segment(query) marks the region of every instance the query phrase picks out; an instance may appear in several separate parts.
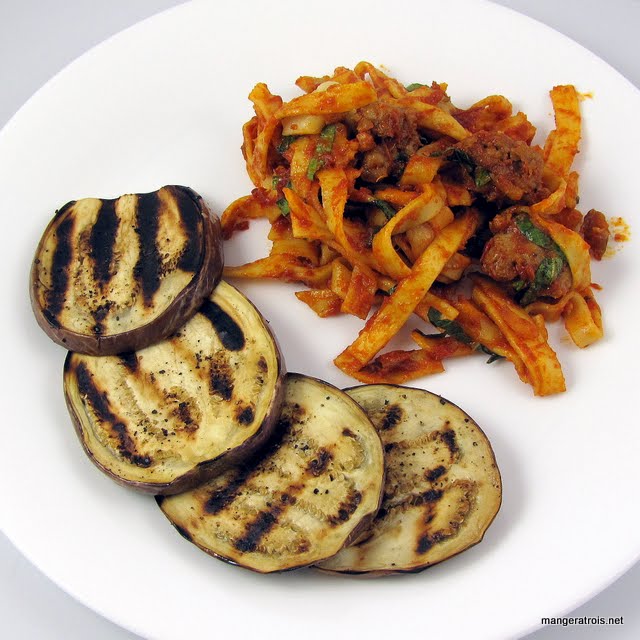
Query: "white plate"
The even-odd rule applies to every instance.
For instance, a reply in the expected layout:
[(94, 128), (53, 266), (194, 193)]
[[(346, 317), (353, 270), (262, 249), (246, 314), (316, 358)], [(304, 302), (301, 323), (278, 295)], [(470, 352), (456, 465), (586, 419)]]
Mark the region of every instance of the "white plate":
[[(614, 257), (593, 266), (607, 329), (607, 339), (581, 352), (557, 331), (551, 335), (565, 371), (569, 392), (554, 398), (536, 399), (506, 363), (490, 366), (470, 360), (447, 363), (447, 372), (420, 383), (458, 403), (478, 420), (493, 443), (504, 481), (504, 506), (481, 545), (420, 575), (370, 581), (332, 578), (305, 572), (262, 577), (215, 561), (181, 539), (149, 498), (121, 489), (99, 473), (81, 453), (64, 406), (60, 381), (64, 353), (38, 330), (27, 303), (27, 274), (36, 242), (53, 211), (69, 199), (151, 190), (167, 183), (189, 184), (218, 210), (250, 189), (240, 152), (241, 125), (252, 113), (246, 96), (255, 82), (266, 81), (275, 93), (294, 96), (293, 80), (301, 74), (319, 75), (364, 59), (384, 65), (403, 82), (446, 80), (455, 103), (462, 106), (491, 93), (505, 94), (538, 125), (542, 141), (552, 124), (548, 91), (554, 84), (573, 83), (594, 97), (583, 102), (585, 134), (576, 166), (581, 174), (581, 208), (596, 207), (637, 227), (637, 165), (633, 156), (640, 143), (636, 122), (640, 93), (602, 61), (552, 30), (498, 6), (475, 1), (383, 2), (265, 3), (198, 3), (181, 6), (125, 31), (76, 61), (32, 98), (0, 134), (0, 210), (4, 219), (2, 280), (4, 360), (0, 526), (19, 549), (62, 588), (104, 616), (146, 637), (164, 639), (219, 635), (272, 638), (405, 637), (427, 630), (430, 636), (497, 639), (533, 631), (542, 616), (554, 616), (575, 608), (621, 574), (640, 557), (636, 480), (640, 436), (633, 410), (638, 354), (637, 326), (640, 255), (633, 237)], [(351, 382), (329, 362), (355, 336), (361, 324), (351, 319), (319, 320), (290, 294), (293, 287), (277, 284), (241, 284), (277, 331), (290, 369), (316, 375), (342, 386)], [(229, 264), (263, 255), (267, 245), (256, 228), (228, 246)]]

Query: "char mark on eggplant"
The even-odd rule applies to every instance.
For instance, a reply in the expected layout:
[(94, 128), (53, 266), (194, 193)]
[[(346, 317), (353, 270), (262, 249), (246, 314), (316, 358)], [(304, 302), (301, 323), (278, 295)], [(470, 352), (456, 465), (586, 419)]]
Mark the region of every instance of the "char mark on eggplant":
[(158, 246), (159, 217), (161, 210), (161, 202), (156, 192), (138, 195), (135, 231), (139, 239), (139, 257), (133, 271), (134, 277), (141, 291), (146, 306), (153, 304), (153, 298), (160, 286), (162, 270), (162, 262)]
[(243, 348), (246, 341), (245, 336), (238, 324), (212, 300), (209, 299), (204, 302), (199, 311), (202, 315), (208, 319), (216, 332), (225, 348), (232, 351), (237, 351)]
[(113, 274), (113, 268), (114, 248), (117, 231), (120, 221), (116, 213), (114, 200), (103, 200), (96, 221), (91, 230), (90, 237), (90, 254), (94, 264), (93, 268), (94, 280), (103, 287), (109, 282)]
[(67, 289), (69, 285), (70, 275), (69, 271), (73, 257), (72, 236), (74, 229), (74, 219), (70, 217), (65, 217), (58, 226), (55, 235), (55, 246), (51, 268), (52, 283), (46, 290), (46, 305), (44, 311), (47, 318), (57, 326), (59, 324), (58, 317), (64, 307)]

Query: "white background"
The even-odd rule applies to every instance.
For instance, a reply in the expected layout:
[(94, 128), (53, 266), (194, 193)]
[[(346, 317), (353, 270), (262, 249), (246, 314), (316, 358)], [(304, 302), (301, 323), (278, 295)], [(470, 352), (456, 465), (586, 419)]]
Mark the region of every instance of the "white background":
[[(0, 128), (4, 125), (20, 107), (40, 86), (72, 60), (111, 35), (161, 10), (181, 3), (173, 0), (0, 0)], [(131, 640), (138, 637), (105, 620), (76, 602), (60, 590), (19, 554), (5, 537), (0, 534), (0, 637), (15, 640)], [(640, 26), (640, 0), (496, 0), (500, 3), (545, 23), (590, 49), (640, 87), (640, 47), (637, 36)], [(640, 563), (602, 593), (575, 611), (574, 616), (624, 616), (624, 626), (582, 626), (545, 628), (529, 636), (527, 640), (559, 640), (569, 636), (588, 639), (627, 640), (640, 638), (640, 616), (637, 610), (640, 591)], [(554, 613), (541, 611), (540, 617)]]

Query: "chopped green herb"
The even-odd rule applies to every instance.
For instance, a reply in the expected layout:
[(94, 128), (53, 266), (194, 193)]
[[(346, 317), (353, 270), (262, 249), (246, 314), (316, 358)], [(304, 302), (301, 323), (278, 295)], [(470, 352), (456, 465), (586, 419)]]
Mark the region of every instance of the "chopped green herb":
[(494, 352), (482, 344), (478, 344), (476, 348), (477, 351), (481, 351), (490, 356), (486, 363), (490, 364), (505, 357)]
[(321, 138), (326, 139), (324, 140), (329, 140), (333, 143), (335, 139), (336, 131), (336, 124), (331, 124), (324, 127), (320, 134)]
[(441, 329), (446, 334), (452, 337), (461, 343), (469, 345), (473, 343), (473, 340), (468, 336), (457, 322), (444, 318), (441, 312), (431, 306), (428, 313), (428, 319), (435, 327)]
[(428, 337), (442, 337), (448, 335), (463, 344), (471, 346), (477, 351), (482, 351), (491, 357), (486, 363), (490, 364), (504, 357), (497, 354), (482, 344), (474, 342), (472, 338), (466, 334), (460, 324), (454, 321), (444, 318), (439, 311), (432, 307), (428, 311), (428, 319), (435, 327), (441, 329), (443, 333)]
[(517, 279), (519, 280), (516, 280), (511, 283), (514, 290), (517, 292), (521, 291), (527, 287), (527, 285), (526, 281), (522, 279)]
[(378, 199), (374, 199), (373, 204), (380, 209), (388, 220), (394, 217), (397, 212), (391, 205), (391, 204), (384, 200)]
[(313, 180), (317, 171), (323, 167), (325, 163), (324, 160), (319, 157), (320, 155), (330, 153), (333, 147), (336, 133), (336, 125), (335, 124), (325, 126), (320, 134), (320, 139), (317, 144), (315, 150), (315, 154), (309, 162), (306, 175), (309, 180)]
[(540, 291), (548, 287), (553, 283), (560, 273), (564, 265), (563, 257), (555, 256), (550, 258), (548, 257), (543, 259), (537, 269), (534, 280), (524, 294), (520, 300), (520, 304), (524, 306), (533, 302), (538, 295)]
[(471, 169), (472, 169), (477, 165), (472, 159), (467, 152), (457, 148), (452, 148), (449, 153), (448, 159), (451, 161), (466, 165)]
[(275, 174), (272, 178), (272, 189), (276, 190), (278, 187), (280, 180), (281, 179), (277, 176)]
[(561, 250), (549, 235), (534, 225), (528, 215), (523, 213), (516, 216), (515, 221), (516, 225), (522, 234), (531, 242), (545, 249), (555, 249), (560, 255), (564, 255)]
[(427, 86), (427, 85), (420, 83), (412, 83), (408, 85), (407, 84), (406, 89), (407, 91), (411, 92), (422, 87)]
[(483, 167), (477, 165), (474, 172), (474, 179), (475, 185), (479, 188), (487, 185), (491, 180), (491, 175), (489, 171)]
[[(550, 286), (558, 276), (567, 260), (563, 251), (549, 235), (534, 225), (527, 213), (520, 213), (515, 218), (516, 225), (520, 232), (531, 242), (542, 248), (553, 251), (557, 255), (550, 257), (545, 257), (538, 266), (534, 279), (520, 299), (520, 304), (525, 307), (536, 299), (540, 291)], [(527, 284), (519, 280), (513, 283), (515, 291), (522, 291)]]
[(521, 306), (525, 306), (531, 303), (536, 299), (538, 294), (538, 290), (532, 284), (524, 293), (520, 298), (519, 303)]
[(393, 285), (393, 286), (388, 289), (389, 290), (380, 289), (379, 291), (381, 295), (386, 296), (392, 296), (395, 291), (397, 287), (397, 285)]
[(284, 153), (289, 147), (297, 138), (299, 136), (291, 135), (282, 136), (281, 140), (276, 147), (276, 150), (280, 153)]
[(456, 162), (463, 166), (472, 176), (477, 187), (480, 188), (487, 185), (491, 180), (491, 173), (485, 168), (476, 164), (476, 163), (467, 152), (457, 148), (451, 148), (447, 159), (453, 162)]
[(320, 159), (314, 156), (309, 162), (306, 175), (309, 180), (314, 180), (316, 172), (324, 166), (324, 162)]
[(287, 217), (290, 213), (290, 207), (288, 201), (283, 197), (283, 198), (279, 199), (276, 203), (280, 210), (283, 216)]
[(335, 138), (336, 132), (336, 124), (325, 126), (320, 134), (320, 140), (316, 147), (316, 154), (330, 153), (332, 149)]
[(564, 260), (559, 256), (555, 256), (550, 258), (544, 258), (536, 271), (534, 284), (536, 284), (541, 288), (545, 288), (549, 286), (553, 283), (560, 273), (564, 264)]

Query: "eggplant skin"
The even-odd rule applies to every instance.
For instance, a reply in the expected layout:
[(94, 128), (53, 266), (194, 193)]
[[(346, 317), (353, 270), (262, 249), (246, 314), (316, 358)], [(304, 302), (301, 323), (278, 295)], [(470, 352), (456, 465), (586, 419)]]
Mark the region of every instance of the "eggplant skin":
[(169, 495), (189, 490), (248, 458), (265, 446), (277, 425), (284, 392), (285, 365), (280, 350), (266, 321), (252, 303), (230, 284), (222, 280), (190, 321), (165, 340), (139, 351), (110, 356), (94, 356), (69, 352), (64, 365), (64, 393), (71, 419), (85, 453), (96, 466), (118, 484), (152, 495)]
[(372, 577), (401, 573), (416, 573), (454, 556), (479, 543), (500, 509), (502, 497), (502, 481), (491, 445), (483, 431), (466, 413), (448, 400), (424, 390), (387, 384), (372, 384), (350, 388), (345, 391), (363, 407), (381, 436), (385, 449), (386, 478), (382, 505), (370, 528), (356, 543), (314, 567), (326, 573), (358, 575)]
[(31, 305), (38, 324), (53, 341), (69, 350), (92, 355), (109, 355), (141, 349), (167, 337), (188, 320), (220, 280), (224, 261), (220, 221), (196, 192), (185, 186), (169, 185), (150, 193), (126, 195), (116, 199), (87, 198), (70, 202), (57, 211), (44, 232), (35, 253), (30, 272), (30, 293)]
[(156, 498), (161, 509), (180, 535), (210, 555), (227, 562), (260, 573), (282, 572), (308, 566), (330, 557), (355, 540), (369, 527), (379, 508), (384, 484), (384, 454), (380, 438), (365, 413), (348, 395), (327, 382), (291, 372), (285, 379), (285, 395), (276, 430), (269, 443), (252, 458), (188, 492), (173, 496)]

